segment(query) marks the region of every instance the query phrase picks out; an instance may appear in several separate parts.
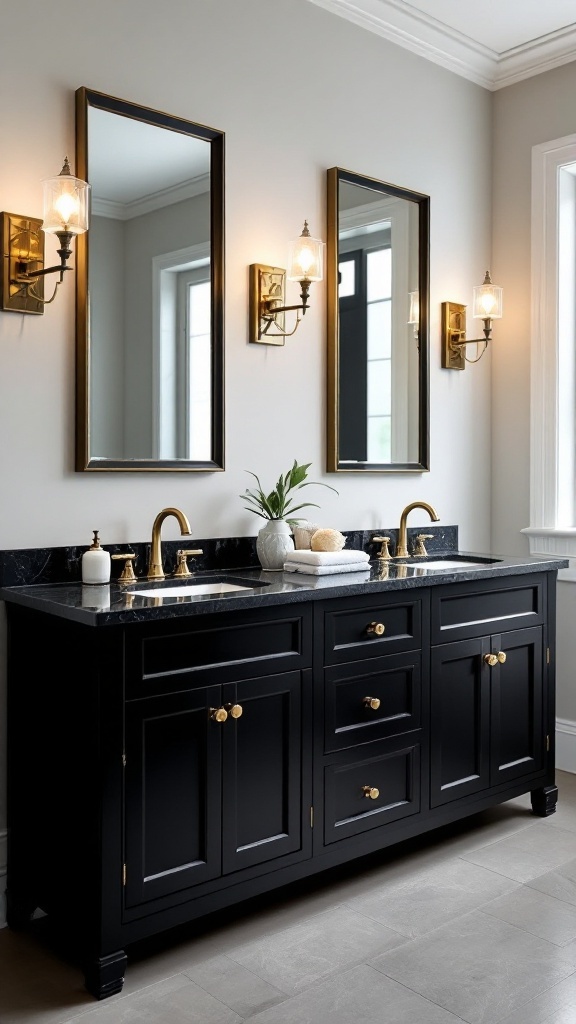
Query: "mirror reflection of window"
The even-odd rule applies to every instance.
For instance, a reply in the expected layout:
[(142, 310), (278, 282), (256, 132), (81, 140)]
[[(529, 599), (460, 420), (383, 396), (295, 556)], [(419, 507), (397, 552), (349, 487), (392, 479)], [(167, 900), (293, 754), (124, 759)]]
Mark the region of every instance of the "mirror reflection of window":
[(187, 362), (187, 394), (189, 401), (189, 408), (187, 412), (187, 459), (204, 460), (210, 458), (211, 444), (211, 323), (211, 294), (209, 274), (209, 267), (190, 272), (185, 282), (186, 306), (185, 333), (185, 347)]
[(392, 386), (391, 363), (392, 267), (390, 246), (366, 252), (367, 270), (367, 384), (368, 390), (367, 445), (369, 462), (391, 462), (391, 390)]

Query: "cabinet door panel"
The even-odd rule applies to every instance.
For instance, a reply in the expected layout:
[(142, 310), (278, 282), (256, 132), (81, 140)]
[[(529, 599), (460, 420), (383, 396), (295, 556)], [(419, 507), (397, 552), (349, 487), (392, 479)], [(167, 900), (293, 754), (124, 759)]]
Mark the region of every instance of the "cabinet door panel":
[[(326, 767), (324, 773), (325, 804), (324, 835), (326, 845), (364, 832), (414, 814), (420, 810), (420, 748), (418, 742), (408, 742), (407, 736), (385, 743), (373, 744), (373, 755), (358, 758), (358, 751), (353, 758), (350, 752), (337, 763)], [(367, 790), (377, 793), (373, 800)], [(367, 748), (362, 748), (365, 756)]]
[(230, 716), (223, 731), (223, 872), (228, 873), (300, 850), (302, 845), (301, 674), (297, 671), (225, 685), (222, 689), (225, 704), (241, 704), (243, 715), (235, 720)]
[[(332, 668), (325, 671), (325, 751), (329, 752), (420, 728), (421, 691), (421, 652), (411, 653), (371, 660), (367, 663), (360, 663)], [(378, 707), (372, 708), (367, 698), (380, 702)]]
[(177, 891), (218, 876), (221, 871), (220, 846), (220, 803), (221, 741), (223, 725), (210, 719), (208, 709), (219, 704), (220, 687), (212, 687), (132, 702), (126, 706), (125, 835), (126, 888), (125, 901), (127, 907)]
[(488, 787), (490, 783), (489, 740), (490, 686), (489, 669), (482, 657), (491, 650), (489, 640), (485, 638), (445, 645), (432, 650), (431, 675), (431, 806), (435, 807)]
[(541, 769), (543, 765), (544, 738), (543, 679), (543, 654), (542, 631), (540, 627), (515, 631), (492, 638), (492, 650), (506, 653), (506, 662), (491, 670), (492, 696), (491, 728), (492, 732), (491, 783), (495, 785)]

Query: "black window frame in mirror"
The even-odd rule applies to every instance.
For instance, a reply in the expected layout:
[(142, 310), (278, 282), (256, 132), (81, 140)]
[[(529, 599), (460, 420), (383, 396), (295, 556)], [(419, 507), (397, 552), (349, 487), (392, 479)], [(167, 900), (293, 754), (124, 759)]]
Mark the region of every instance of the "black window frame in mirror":
[(89, 252), (89, 231), (76, 239), (76, 450), (75, 471), (172, 472), (198, 472), (223, 471), (224, 464), (224, 132), (81, 86), (76, 92), (76, 174), (90, 183), (88, 143), (88, 110), (93, 107), (206, 141), (210, 144), (210, 266), (211, 302), (211, 458), (204, 460), (150, 458), (134, 459), (94, 458), (90, 451), (90, 336), (88, 270)]
[[(429, 472), (429, 266), (430, 232), (430, 196), (338, 167), (334, 167), (327, 170), (327, 329), (328, 333), (327, 370), (327, 472), (378, 473)], [(339, 269), (339, 187), (341, 182), (347, 183), (417, 204), (418, 214), (418, 260), (419, 324), (414, 327), (418, 345), (418, 452), (416, 462), (374, 462), (362, 461), (355, 464), (341, 459), (339, 450), (341, 399), (339, 384), (340, 361), (339, 342), (339, 304), (338, 291)], [(408, 318), (408, 294), (406, 300), (406, 321)]]

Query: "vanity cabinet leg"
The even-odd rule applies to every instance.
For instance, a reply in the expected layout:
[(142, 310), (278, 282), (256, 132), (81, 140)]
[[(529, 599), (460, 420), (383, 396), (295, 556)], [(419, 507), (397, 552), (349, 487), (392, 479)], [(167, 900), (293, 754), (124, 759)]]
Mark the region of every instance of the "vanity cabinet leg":
[(535, 815), (543, 817), (548, 816), (555, 813), (558, 796), (558, 788), (554, 785), (531, 791), (531, 798), (532, 810)]
[(127, 958), (124, 950), (120, 950), (103, 957), (99, 957), (87, 963), (85, 974), (85, 988), (98, 999), (102, 999), (120, 992), (123, 987)]

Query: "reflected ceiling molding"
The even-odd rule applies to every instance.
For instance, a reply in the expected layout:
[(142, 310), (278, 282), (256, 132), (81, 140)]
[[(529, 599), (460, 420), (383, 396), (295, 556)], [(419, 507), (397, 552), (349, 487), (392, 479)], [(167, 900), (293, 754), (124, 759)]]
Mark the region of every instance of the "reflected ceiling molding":
[(92, 201), (92, 214), (117, 220), (126, 221), (149, 213), (165, 207), (208, 192), (210, 188), (210, 174), (205, 174), (184, 182), (162, 189), (126, 203), (98, 197), (94, 197)]

